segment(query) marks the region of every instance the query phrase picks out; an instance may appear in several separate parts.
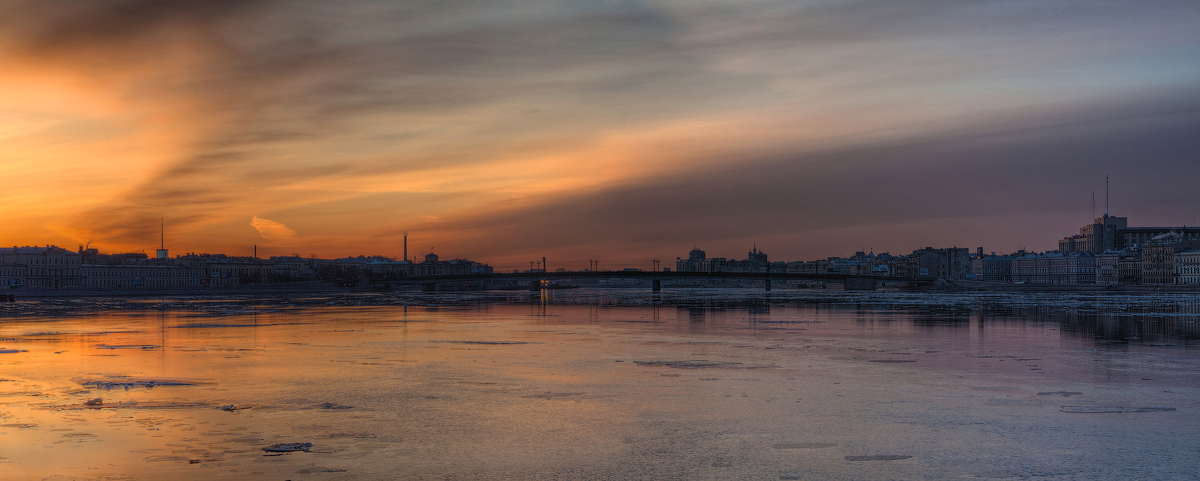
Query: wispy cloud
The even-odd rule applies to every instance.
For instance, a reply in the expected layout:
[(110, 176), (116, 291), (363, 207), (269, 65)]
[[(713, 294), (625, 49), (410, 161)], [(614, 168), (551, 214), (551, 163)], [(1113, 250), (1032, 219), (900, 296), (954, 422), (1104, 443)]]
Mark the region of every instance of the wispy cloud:
[[(832, 170), (809, 153), (945, 139), (944, 147), (961, 145), (1002, 118), (1046, 126), (1046, 112), (1090, 112), (1112, 99), (1191, 98), (1200, 84), (1198, 4), (1191, 0), (1153, 2), (1041, 0), (962, 2), (941, 0), (813, 2), (762, 0), (717, 3), (670, 0), (473, 0), (450, 2), (354, 2), (239, 0), (99, 0), (87, 2), (0, 1), (0, 71), (0, 112), (18, 137), (6, 136), (5, 174), (37, 179), (5, 190), (0, 199), (20, 200), (21, 226), (0, 228), (0, 237), (54, 225), (56, 231), (121, 249), (151, 242), (160, 217), (203, 251), (246, 243), (245, 218), (262, 215), (307, 232), (330, 232), (321, 245), (390, 246), (401, 229), (455, 240), (454, 226), (472, 225), (487, 255), (504, 255), (495, 239), (507, 235), (506, 223), (484, 226), (479, 220), (497, 212), (518, 225), (535, 214), (577, 204), (607, 234), (630, 239), (647, 230), (611, 193), (678, 192), (677, 180), (703, 192), (742, 192), (701, 215), (671, 196), (645, 200), (662, 223), (691, 218), (709, 228), (676, 228), (698, 242), (733, 235), (723, 226), (740, 226), (747, 198), (793, 199), (794, 180), (830, 193), (887, 191), (893, 182), (877, 171), (942, 179), (953, 188), (920, 191), (919, 209), (892, 211), (895, 222), (960, 213), (958, 197), (985, 190), (995, 182), (980, 171), (1011, 179), (1018, 161), (983, 150), (933, 171), (927, 164), (881, 155), (855, 155), (851, 170)], [(1062, 173), (1078, 166), (1064, 150), (1038, 150), (1029, 138), (1024, 154), (1042, 159), (1039, 168)], [(840, 225), (862, 205), (848, 197), (839, 208), (813, 211), (807, 225)], [(1103, 131), (1046, 130), (1046, 145), (1067, 145)], [(1034, 198), (1052, 198), (1062, 184), (1023, 185)], [(738, 187), (749, 163), (764, 177), (752, 190)], [(36, 87), (40, 99), (71, 98), (62, 105), (26, 100)], [(760, 226), (737, 233), (769, 235), (781, 226)], [(538, 238), (582, 241), (566, 230)], [(1184, 155), (1161, 168), (1180, 168), (1196, 157)], [(516, 240), (502, 249), (521, 251)]]
[(270, 241), (284, 241), (293, 239), (296, 235), (296, 232), (281, 223), (255, 216), (250, 220), (250, 225), (255, 228), (263, 239)]

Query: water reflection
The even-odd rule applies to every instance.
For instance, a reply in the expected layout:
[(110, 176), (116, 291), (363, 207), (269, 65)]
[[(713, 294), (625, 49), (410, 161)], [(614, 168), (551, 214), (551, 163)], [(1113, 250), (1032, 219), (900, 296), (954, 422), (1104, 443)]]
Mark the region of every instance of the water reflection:
[(1089, 294), (997, 294), (837, 293), (818, 291), (774, 291), (770, 293), (732, 289), (669, 290), (652, 293), (631, 290), (545, 289), (538, 291), (510, 291), (455, 293), (401, 293), (267, 298), (235, 297), (216, 299), (194, 298), (114, 299), (101, 298), (28, 300), (0, 307), (0, 319), (19, 319), (45, 315), (74, 316), (116, 311), (137, 315), (155, 314), (163, 325), (169, 313), (180, 311), (207, 318), (248, 313), (256, 325), (258, 314), (319, 306), (422, 306), (430, 312), (485, 312), (489, 306), (525, 303), (533, 307), (531, 314), (541, 316), (571, 311), (573, 307), (585, 306), (594, 314), (607, 309), (629, 307), (649, 308), (657, 320), (662, 306), (674, 308), (676, 318), (686, 318), (688, 322), (719, 327), (736, 322), (786, 322), (829, 316), (840, 318), (851, 317), (859, 321), (907, 323), (911, 328), (942, 327), (968, 328), (976, 321), (983, 326), (1017, 323), (1029, 326), (1054, 324), (1066, 335), (1129, 344), (1168, 343), (1191, 346), (1200, 338), (1200, 296), (1153, 294), (1129, 295)]
[[(54, 299), (19, 302), (0, 311), (0, 479), (214, 479), (576, 478), (599, 479), (931, 479), (1059, 477), (1073, 479), (1183, 478), (1200, 470), (1200, 358), (1195, 351), (1200, 303), (1194, 296), (1028, 295), (706, 290), (649, 292), (579, 290), (264, 297), (122, 299)], [(306, 442), (312, 449), (276, 453), (265, 448)]]

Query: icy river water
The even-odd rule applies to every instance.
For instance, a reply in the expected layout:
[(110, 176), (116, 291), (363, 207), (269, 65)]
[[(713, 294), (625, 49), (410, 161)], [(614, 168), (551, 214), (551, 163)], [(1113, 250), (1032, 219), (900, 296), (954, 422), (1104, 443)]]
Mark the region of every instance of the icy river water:
[(412, 293), (241, 298), (51, 299), (0, 305), (0, 480), (94, 480), (673, 479), (855, 480), (982, 479), (1097, 480), (1200, 479), (1200, 298), (1192, 295), (865, 293), (696, 289), (663, 292), (580, 289), (548, 292)]

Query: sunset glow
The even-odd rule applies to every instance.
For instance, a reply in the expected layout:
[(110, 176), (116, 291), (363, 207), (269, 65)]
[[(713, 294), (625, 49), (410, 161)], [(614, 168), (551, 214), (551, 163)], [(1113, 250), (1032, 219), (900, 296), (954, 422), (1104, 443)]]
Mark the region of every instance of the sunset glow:
[(1200, 4), (1193, 1), (739, 1), (566, 1), (410, 2), (136, 1), (45, 2), (4, 0), (0, 22), (0, 162), (5, 181), (0, 197), (0, 245), (87, 245), (107, 251), (153, 251), (163, 221), (172, 252), (322, 256), (399, 255), (404, 231), (414, 249), (515, 267), (545, 255), (579, 269), (596, 257), (615, 264), (647, 264), (651, 258), (673, 259), (696, 246), (735, 256), (756, 243), (778, 260), (812, 259), (864, 249), (903, 252), (927, 245), (983, 246), (990, 251), (1046, 247), (1090, 218), (1089, 199), (1113, 176), (1113, 210), (1143, 225), (1193, 225), (1200, 198), (1200, 61)]

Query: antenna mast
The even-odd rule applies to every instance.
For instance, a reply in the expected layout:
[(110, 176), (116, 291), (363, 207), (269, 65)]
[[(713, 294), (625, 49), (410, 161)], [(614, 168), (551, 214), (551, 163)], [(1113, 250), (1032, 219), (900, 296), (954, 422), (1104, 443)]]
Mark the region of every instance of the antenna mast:
[(160, 249), (165, 249), (165, 218), (160, 218)]
[(1109, 186), (1110, 182), (1109, 179), (1109, 175), (1106, 174), (1106, 198), (1105, 215), (1107, 216), (1109, 212)]

